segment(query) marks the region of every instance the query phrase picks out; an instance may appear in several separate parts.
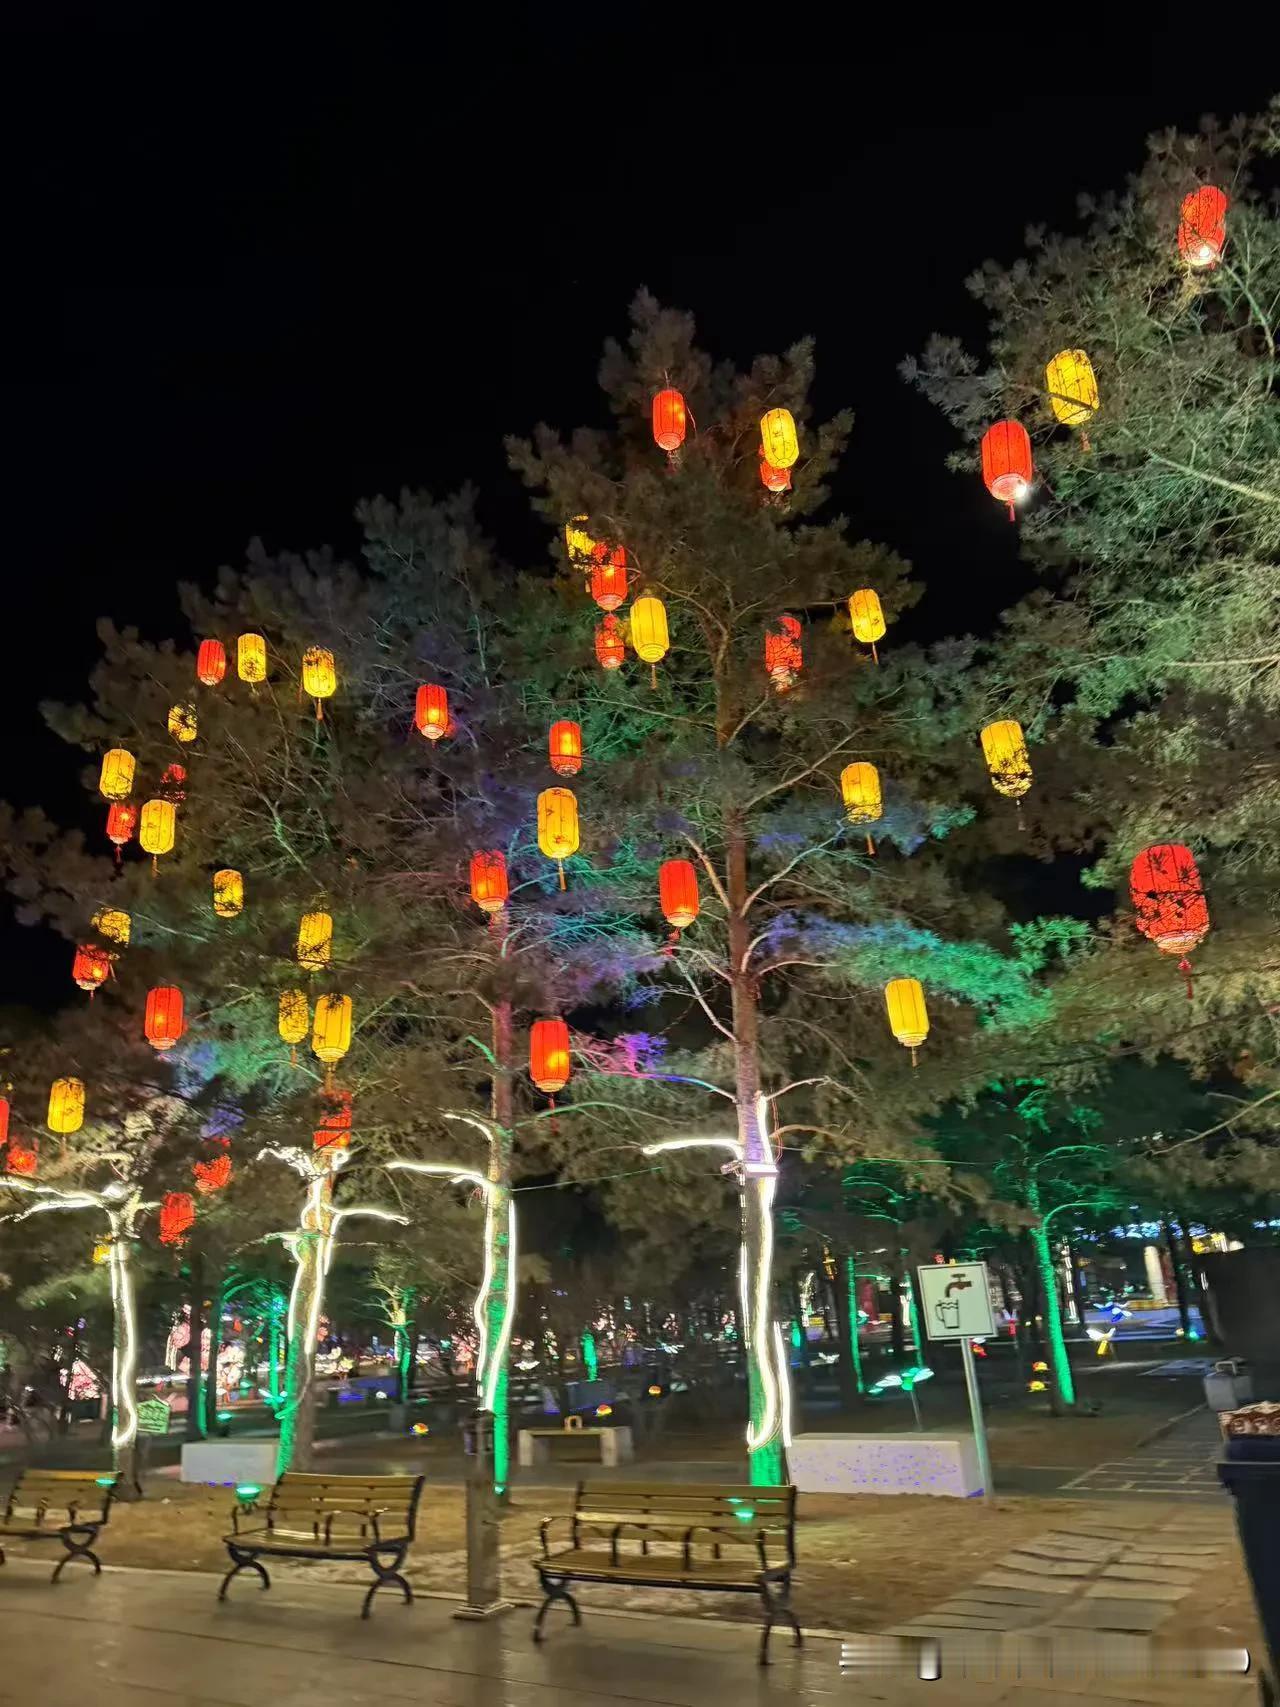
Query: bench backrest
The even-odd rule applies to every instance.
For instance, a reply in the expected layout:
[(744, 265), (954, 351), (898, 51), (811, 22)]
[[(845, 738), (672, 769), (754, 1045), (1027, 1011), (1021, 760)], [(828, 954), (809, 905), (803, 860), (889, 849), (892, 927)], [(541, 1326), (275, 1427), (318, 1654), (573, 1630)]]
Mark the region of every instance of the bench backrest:
[(22, 1470), (11, 1489), (6, 1509), (6, 1518), (11, 1519), (20, 1514), (31, 1513), (37, 1524), (43, 1523), (48, 1514), (71, 1521), (106, 1525), (119, 1478), (112, 1472), (49, 1470), (28, 1468)]
[(728, 1545), (739, 1534), (744, 1545), (755, 1546), (761, 1535), (783, 1542), (788, 1562), (795, 1565), (794, 1532), (796, 1489), (788, 1485), (754, 1486), (750, 1484), (654, 1484), (623, 1482), (582, 1482), (576, 1488), (573, 1518), (575, 1546), (582, 1530), (610, 1533), (620, 1524), (634, 1525), (659, 1538), (681, 1542), (689, 1530), (714, 1530), (718, 1541)]
[(424, 1481), (422, 1475), (356, 1476), (285, 1472), (274, 1485), (268, 1509), (268, 1526), (292, 1529), (317, 1529), (332, 1514), (367, 1523), (376, 1515), (380, 1532), (385, 1536), (414, 1538), (417, 1509)]

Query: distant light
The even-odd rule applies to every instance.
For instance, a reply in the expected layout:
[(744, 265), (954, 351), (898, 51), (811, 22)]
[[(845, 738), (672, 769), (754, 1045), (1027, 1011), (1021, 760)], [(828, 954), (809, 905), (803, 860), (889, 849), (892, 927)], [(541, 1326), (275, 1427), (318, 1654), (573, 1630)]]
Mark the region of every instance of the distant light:
[(411, 1432), (417, 1436), (426, 1436), (429, 1432), (429, 1425), (424, 1422), (419, 1421), (412, 1424)]
[(375, 1400), (386, 1400), (387, 1395), (383, 1389), (376, 1389), (374, 1394)]
[(248, 1483), (235, 1485), (235, 1496), (241, 1503), (246, 1504), (254, 1502), (263, 1491), (260, 1485)]
[(1035, 1379), (1028, 1383), (1028, 1392), (1041, 1392), (1047, 1390), (1047, 1384), (1043, 1380)]
[(1031, 1365), (1033, 1372), (1039, 1373), (1043, 1373), (1047, 1372), (1048, 1366), (1046, 1362), (1042, 1361), (1036, 1361)]
[(662, 1395), (663, 1390), (660, 1385), (655, 1384), (648, 1386), (648, 1396), (657, 1397)]
[(598, 1418), (604, 1418), (613, 1415), (613, 1407), (608, 1404), (602, 1404), (596, 1407), (595, 1414)]
[(216, 1414), (216, 1420), (220, 1422), (232, 1421), (233, 1413), (229, 1411), (218, 1411)]

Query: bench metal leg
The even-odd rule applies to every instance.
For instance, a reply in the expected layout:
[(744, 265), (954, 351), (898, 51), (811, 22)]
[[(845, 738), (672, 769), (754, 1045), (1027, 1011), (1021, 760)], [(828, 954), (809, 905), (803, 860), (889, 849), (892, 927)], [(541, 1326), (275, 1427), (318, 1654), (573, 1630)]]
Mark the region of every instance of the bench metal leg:
[(267, 1570), (257, 1558), (241, 1550), (228, 1545), (228, 1551), (233, 1563), (221, 1583), (217, 1597), (219, 1601), (225, 1600), (230, 1583), (241, 1571), (247, 1568), (256, 1571), (261, 1578), (263, 1589), (270, 1589), (271, 1583)]
[(568, 1588), (569, 1577), (553, 1575), (535, 1566), (546, 1597), (535, 1618), (532, 1634), (534, 1642), (540, 1643), (543, 1639), (542, 1624), (550, 1607), (554, 1601), (564, 1601), (569, 1606), (574, 1626), (580, 1626), (582, 1621), (579, 1605)]
[(762, 1634), (759, 1662), (762, 1666), (769, 1663), (768, 1647), (770, 1634), (774, 1624), (780, 1620), (790, 1624), (794, 1634), (794, 1646), (803, 1646), (803, 1635), (797, 1619), (790, 1606), (791, 1585), (789, 1580), (761, 1581), (760, 1592), (765, 1618)]
[(384, 1549), (392, 1554), (386, 1566), (377, 1557), (377, 1548), (369, 1554), (369, 1562), (377, 1577), (364, 1598), (361, 1616), (366, 1620), (370, 1615), (372, 1601), (379, 1589), (390, 1584), (395, 1584), (401, 1588), (405, 1604), (413, 1604), (413, 1594), (411, 1586), (401, 1571), (408, 1548), (401, 1547), (393, 1549)]
[(65, 1566), (75, 1558), (83, 1558), (92, 1563), (95, 1575), (101, 1575), (101, 1562), (91, 1547), (101, 1526), (69, 1526), (59, 1532), (67, 1551), (55, 1566), (50, 1580), (52, 1584), (58, 1581)]

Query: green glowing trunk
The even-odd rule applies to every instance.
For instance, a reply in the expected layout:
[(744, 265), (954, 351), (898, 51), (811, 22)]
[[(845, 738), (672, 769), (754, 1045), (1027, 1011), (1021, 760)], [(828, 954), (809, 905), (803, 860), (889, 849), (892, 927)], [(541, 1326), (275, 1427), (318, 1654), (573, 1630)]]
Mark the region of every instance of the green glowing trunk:
[(333, 1173), (329, 1171), (309, 1188), (294, 1240), (295, 1275), (290, 1307), (288, 1344), (286, 1353), (283, 1403), (279, 1409), (280, 1432), (277, 1455), (277, 1477), (289, 1470), (309, 1471), (312, 1465), (315, 1431), (315, 1350), (319, 1320), (322, 1312), (327, 1261), (333, 1237)]
[[(1050, 1241), (1044, 1225), (1038, 1222), (1029, 1229), (1041, 1286), (1046, 1347), (1050, 1376), (1050, 1406), (1055, 1415), (1069, 1414), (1075, 1406), (1076, 1397), (1058, 1293), (1057, 1278)], [(1038, 1210), (1038, 1203), (1032, 1202), (1029, 1207)]]
[(512, 1253), (510, 1247), (514, 1048), (513, 1021), (511, 1003), (497, 1003), (492, 1014), (492, 1044), (494, 1064), (491, 1092), (492, 1125), (487, 1176), (491, 1186), (486, 1218), (486, 1234), (490, 1242), (490, 1279), (483, 1307), (487, 1400), (493, 1414), (494, 1482), (496, 1493), (504, 1495), (510, 1483), (510, 1425), (508, 1400), (509, 1314), (513, 1307), (516, 1277), (512, 1272)]
[(846, 1343), (841, 1348), (842, 1362), (846, 1353), (857, 1394), (862, 1396), (865, 1392), (859, 1336), (857, 1288), (856, 1256), (851, 1252), (844, 1259), (845, 1298), (847, 1307)]
[(416, 1296), (414, 1288), (406, 1287), (397, 1290), (393, 1311), (394, 1358), (397, 1375), (397, 1401), (402, 1406), (410, 1403), (413, 1375), (413, 1344), (412, 1317)]

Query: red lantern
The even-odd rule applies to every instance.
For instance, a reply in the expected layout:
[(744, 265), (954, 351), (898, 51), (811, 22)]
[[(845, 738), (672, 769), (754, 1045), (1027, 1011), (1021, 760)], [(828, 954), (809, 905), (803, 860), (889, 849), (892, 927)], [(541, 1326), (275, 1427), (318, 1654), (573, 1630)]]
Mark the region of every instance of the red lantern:
[(91, 996), (110, 974), (111, 964), (108, 951), (96, 944), (82, 944), (77, 946), (72, 969), (73, 980), (79, 988), (88, 992)]
[(159, 1237), (162, 1244), (178, 1246), (195, 1222), (195, 1207), (193, 1197), (187, 1192), (170, 1192), (165, 1194), (161, 1206), (159, 1218)]
[(422, 684), (417, 691), (415, 714), (415, 722), (418, 729), (428, 740), (437, 741), (449, 733), (451, 724), (447, 693), (444, 687), (433, 684)]
[(553, 1094), (563, 1088), (570, 1076), (570, 1050), (568, 1027), (561, 1017), (537, 1020), (530, 1029), (530, 1075), (536, 1086), (545, 1093)]
[(181, 990), (174, 986), (160, 986), (152, 989), (148, 994), (145, 1011), (144, 1030), (147, 1039), (158, 1052), (164, 1052), (172, 1048), (185, 1033), (184, 1003)]
[(108, 808), (106, 834), (116, 847), (115, 859), (118, 865), (121, 859), (120, 848), (134, 836), (138, 821), (139, 809), (136, 805), (126, 802), (115, 802)]
[(1015, 518), (1014, 506), (1026, 496), (1033, 478), (1033, 463), (1031, 442), (1025, 428), (1018, 421), (1007, 420), (996, 423), (988, 429), (981, 442), (982, 473), (984, 482), (993, 497), (1009, 506), (1010, 520)]
[(671, 454), (677, 451), (684, 441), (687, 427), (687, 412), (684, 398), (677, 389), (669, 388), (657, 392), (652, 401), (652, 428), (655, 441), (660, 448)]
[(595, 548), (593, 564), (590, 577), (590, 590), (593, 600), (606, 612), (614, 611), (626, 600), (628, 588), (627, 557), (625, 548), (620, 546), (612, 550), (601, 542)]
[(1178, 237), (1179, 250), (1187, 265), (1195, 270), (1206, 270), (1216, 266), (1221, 258), (1226, 239), (1225, 220), (1230, 200), (1223, 191), (1212, 185), (1205, 185), (1187, 195), (1181, 204)]
[(4, 1160), (5, 1171), (11, 1174), (27, 1177), (33, 1176), (37, 1173), (38, 1163), (38, 1147), (33, 1143), (29, 1148), (17, 1142), (9, 1143)]
[(470, 868), (470, 885), (472, 901), (483, 910), (495, 914), (504, 907), (508, 898), (509, 884), (505, 858), (499, 849), (473, 853)]
[(10, 1119), (10, 1103), (6, 1097), (0, 1096), (0, 1145), (7, 1144)]
[(610, 671), (619, 669), (625, 660), (626, 648), (623, 631), (616, 617), (608, 614), (596, 629), (594, 641), (597, 659), (603, 669)]
[(196, 1188), (199, 1193), (207, 1195), (222, 1189), (228, 1185), (232, 1176), (232, 1161), (228, 1154), (224, 1153), (207, 1160), (197, 1160), (193, 1165), (193, 1172)]
[(762, 482), (766, 489), (772, 493), (780, 493), (790, 490), (792, 482), (790, 469), (777, 467), (770, 463), (761, 454), (760, 465), (760, 474)]
[(224, 679), (226, 668), (226, 653), (223, 644), (214, 638), (202, 642), (198, 650), (196, 669), (198, 680), (203, 684), (211, 687), (216, 686)]
[(685, 859), (671, 859), (663, 862), (659, 869), (659, 889), (660, 905), (664, 916), (676, 931), (689, 927), (697, 917), (699, 910), (699, 896), (696, 870), (691, 862)]
[(777, 692), (782, 693), (790, 688), (802, 667), (801, 623), (789, 613), (779, 617), (779, 633), (766, 633), (764, 651), (765, 667)]
[(581, 727), (576, 721), (562, 720), (552, 724), (549, 733), (549, 760), (552, 769), (559, 775), (570, 776), (577, 774), (582, 766), (583, 747)]
[(1179, 969), (1186, 979), (1188, 999), (1193, 995), (1187, 956), (1206, 935), (1211, 921), (1201, 879), (1191, 851), (1183, 844), (1156, 844), (1137, 854), (1130, 870), (1130, 891), (1138, 930), (1152, 941), (1161, 952), (1180, 955)]
[(177, 805), (185, 801), (187, 774), (186, 768), (181, 763), (173, 763), (166, 767), (162, 775), (157, 797)]
[(326, 1111), (313, 1134), (314, 1147), (318, 1149), (333, 1147), (345, 1148), (349, 1145), (353, 1119), (352, 1093), (347, 1089), (335, 1088), (323, 1094), (322, 1105)]

